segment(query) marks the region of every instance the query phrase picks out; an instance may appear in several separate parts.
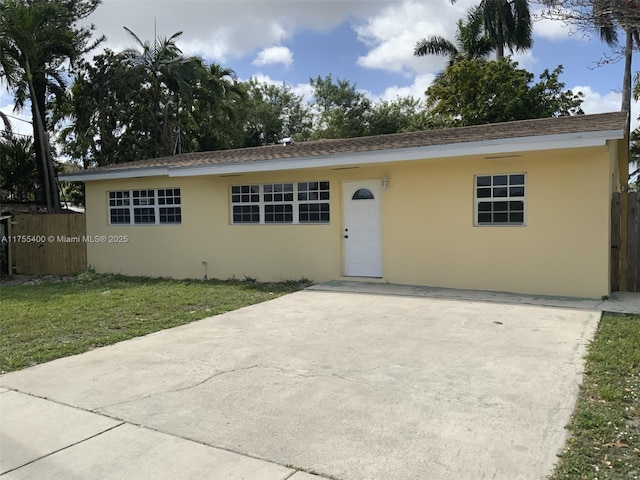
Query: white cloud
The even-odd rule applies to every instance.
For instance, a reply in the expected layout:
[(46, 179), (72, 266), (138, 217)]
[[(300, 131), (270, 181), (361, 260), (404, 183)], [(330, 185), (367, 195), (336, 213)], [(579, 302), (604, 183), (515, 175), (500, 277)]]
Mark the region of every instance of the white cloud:
[(533, 32), (534, 36), (551, 40), (562, 40), (571, 39), (579, 41), (589, 41), (591, 38), (589, 32), (581, 31), (573, 24), (569, 23), (562, 19), (563, 14), (570, 18), (571, 14), (569, 10), (560, 9), (551, 15), (542, 8), (532, 8), (532, 16), (534, 20), (533, 25)]
[(232, 0), (198, 1), (172, 0), (161, 1), (141, 0), (105, 0), (87, 20), (96, 24), (96, 33), (108, 36), (104, 46), (118, 51), (135, 43), (122, 27), (127, 26), (143, 40), (153, 40), (154, 32), (160, 37), (167, 37), (179, 31), (184, 32), (177, 43), (186, 55), (196, 54), (221, 62), (230, 57), (240, 57), (289, 39), (296, 32), (306, 28), (315, 31), (328, 31), (350, 18), (365, 18), (378, 12), (395, 0), (296, 1), (280, 0)]
[(468, 8), (475, 3), (471, 0), (460, 0), (453, 5), (447, 0), (433, 0), (429, 2), (418, 2), (410, 0), (400, 3), (396, 2), (386, 8), (377, 15), (370, 18), (363, 24), (355, 27), (358, 38), (371, 49), (357, 60), (358, 65), (367, 68), (406, 73), (415, 72), (419, 73), (436, 72), (444, 68), (447, 59), (436, 56), (414, 57), (413, 52), (416, 41), (434, 35), (441, 35), (453, 42), (458, 19), (464, 17)]
[(214, 32), (210, 33), (206, 36), (201, 38), (187, 37), (182, 36), (177, 44), (184, 54), (188, 56), (199, 56), (205, 58), (209, 58), (221, 63), (226, 62), (230, 51), (226, 46), (229, 42), (230, 33), (226, 28), (222, 28)]
[(412, 84), (404, 86), (396, 86), (396, 85), (386, 88), (379, 98), (383, 100), (394, 100), (398, 97), (407, 97), (411, 96), (417, 99), (424, 99), (426, 90), (433, 82), (435, 78), (435, 75), (431, 73), (422, 74), (416, 75)]
[(310, 104), (313, 102), (314, 94), (314, 90), (312, 86), (308, 83), (299, 83), (291, 87), (293, 92), (293, 93), (297, 95), (302, 97), (303, 102)]
[(610, 92), (603, 94), (593, 90), (590, 86), (576, 86), (571, 89), (574, 93), (581, 92), (584, 94), (584, 99), (582, 107), (585, 113), (589, 114), (616, 111), (620, 110), (621, 100), (621, 93), (615, 92)]
[(570, 25), (563, 21), (556, 19), (552, 19), (542, 15), (542, 9), (533, 9), (532, 14), (534, 19), (533, 26), (533, 32), (534, 36), (551, 40), (563, 40), (570, 37), (578, 39), (584, 39), (583, 35), (576, 35), (575, 29)]
[(293, 54), (290, 49), (284, 46), (273, 46), (260, 51), (252, 64), (257, 66), (261, 66), (273, 64), (281, 64), (288, 68), (293, 64)]
[[(575, 93), (579, 91), (584, 94), (584, 100), (582, 106), (583, 111), (587, 114), (601, 113), (619, 111), (621, 106), (622, 96), (621, 92), (615, 92), (611, 91), (604, 94), (599, 93), (589, 86), (576, 86), (571, 89)], [(640, 105), (636, 102), (632, 100), (631, 107), (631, 128), (634, 129), (639, 126), (638, 116), (640, 115)]]
[(257, 81), (257, 82), (272, 85), (281, 85), (283, 82), (279, 80), (275, 80), (273, 79), (268, 75), (267, 75), (259, 73), (251, 77)]
[[(539, 59), (533, 55), (532, 50), (524, 52), (514, 52), (511, 56), (512, 60), (518, 62), (518, 67), (529, 71), (533, 70), (535, 65), (539, 62)], [(507, 48), (505, 55), (509, 55), (509, 52)]]
[[(302, 97), (303, 101), (307, 103), (312, 103), (313, 99), (313, 87), (308, 83), (299, 83), (295, 85), (286, 84), (291, 88), (291, 90), (294, 94)], [(280, 86), (284, 83), (287, 83), (281, 80), (277, 80), (273, 79), (268, 75), (258, 73), (252, 77), (259, 82), (274, 85)]]

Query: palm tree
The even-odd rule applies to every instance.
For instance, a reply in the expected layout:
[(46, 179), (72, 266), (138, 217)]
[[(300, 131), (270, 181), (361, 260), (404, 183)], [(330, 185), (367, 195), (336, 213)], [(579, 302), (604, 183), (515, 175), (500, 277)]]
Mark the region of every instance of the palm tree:
[(46, 0), (4, 0), (0, 5), (0, 71), (8, 88), (14, 95), (16, 107), (23, 108), (29, 100), (31, 106), (34, 141), (37, 146), (36, 155), (46, 205), (49, 212), (57, 211), (60, 205), (59, 194), (50, 147), (47, 125), (47, 97), (51, 93), (59, 98), (65, 94), (65, 81), (62, 68), (67, 61), (72, 64), (85, 53), (102, 41), (102, 37), (89, 44), (93, 25), (80, 28), (75, 27), (76, 22), (87, 17), (99, 5), (99, 0), (62, 0), (54, 2)]
[(41, 46), (38, 41), (37, 32), (40, 26), (44, 23), (51, 6), (42, 5), (32, 8), (22, 2), (9, 0), (0, 7), (0, 65), (8, 88), (14, 90), (15, 98), (17, 107), (23, 107), (27, 98), (31, 99), (34, 135), (39, 145), (39, 170), (42, 178), (46, 203), (49, 212), (56, 212), (59, 207), (59, 196), (56, 202), (57, 188), (50, 178), (54, 175), (52, 159), (46, 145), (48, 141), (42, 111), (43, 103), (39, 102), (35, 84), (43, 85), (42, 78), (34, 79), (34, 66), (36, 70), (44, 60), (40, 54)]
[[(479, 13), (482, 17), (486, 34), (495, 46), (497, 60), (504, 58), (504, 47), (508, 47), (511, 52), (530, 50), (533, 44), (532, 33), (532, 23), (529, 5), (529, 0), (481, 0), (478, 6)], [(451, 0), (452, 4), (458, 0)], [(553, 2), (558, 0), (547, 0)]]
[(148, 85), (147, 94), (150, 100), (147, 107), (153, 129), (151, 137), (152, 141), (151, 152), (153, 156), (167, 155), (178, 152), (180, 141), (180, 132), (179, 117), (182, 103), (191, 99), (195, 88), (206, 76), (207, 72), (201, 59), (193, 56), (185, 57), (177, 46), (176, 41), (183, 32), (178, 32), (167, 38), (156, 38), (153, 43), (143, 41), (128, 28), (124, 27), (127, 32), (134, 38), (137, 44), (137, 48), (129, 48), (122, 52), (121, 57), (134, 68), (138, 69)]
[(611, 4), (613, 0), (596, 0), (593, 5), (593, 15), (600, 39), (610, 47), (615, 48), (618, 44), (618, 28), (621, 27), (625, 33), (625, 45), (623, 50), (625, 62), (623, 81), (621, 110), (630, 111), (632, 92), (632, 61), (634, 46), (634, 41), (636, 46), (640, 48), (640, 27), (638, 24), (638, 14), (632, 15), (627, 15), (625, 10), (620, 8), (614, 9)]
[(527, 51), (533, 46), (532, 31), (532, 22), (528, 0), (481, 0), (479, 8), (484, 20), (485, 32), (494, 43), (496, 47), (496, 55), (498, 59), (504, 58), (504, 48), (508, 47), (511, 51)]
[(631, 67), (634, 48), (640, 48), (640, 9), (636, 1), (624, 0), (541, 0), (550, 9), (544, 13), (547, 18), (558, 19), (576, 25), (584, 31), (597, 31), (600, 39), (610, 47), (615, 48), (619, 46), (618, 30), (622, 29), (625, 33), (625, 45), (621, 51), (625, 59), (625, 67), (623, 81), (622, 110), (630, 111), (631, 91)]
[(13, 135), (8, 131), (4, 131), (0, 137), (0, 188), (9, 191), (14, 200), (20, 202), (31, 200), (34, 198), (38, 182), (38, 168), (34, 153), (32, 138), (25, 136), (17, 136)]
[(11, 123), (7, 115), (0, 111), (0, 118), (2, 121), (5, 127), (5, 131), (7, 135), (12, 135), (12, 128)]
[(192, 148), (199, 150), (209, 150), (233, 148), (239, 146), (243, 132), (239, 114), (242, 106), (247, 97), (247, 91), (238, 80), (236, 73), (231, 69), (214, 63), (209, 65), (199, 88), (196, 92), (194, 105), (191, 113), (195, 124), (190, 136)]
[(455, 36), (455, 44), (441, 36), (434, 36), (418, 41), (415, 46), (414, 51), (414, 56), (437, 55), (449, 56), (449, 65), (452, 65), (461, 60), (465, 59), (469, 60), (486, 58), (491, 53), (495, 46), (483, 30), (483, 18), (480, 14), (479, 8), (475, 7), (470, 10), (467, 15), (466, 21), (460, 19), (457, 23), (457, 28)]

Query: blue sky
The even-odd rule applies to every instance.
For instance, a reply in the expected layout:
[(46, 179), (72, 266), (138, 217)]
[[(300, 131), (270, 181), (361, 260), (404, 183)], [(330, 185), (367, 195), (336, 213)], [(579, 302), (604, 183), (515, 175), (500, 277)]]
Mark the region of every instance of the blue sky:
[[(417, 58), (412, 55), (414, 43), (422, 38), (437, 34), (453, 39), (456, 21), (480, 0), (459, 0), (453, 5), (447, 0), (193, 0), (104, 0), (89, 20), (96, 25), (96, 32), (108, 36), (100, 48), (122, 49), (134, 44), (122, 26), (130, 28), (143, 40), (153, 40), (154, 28), (159, 36), (169, 36), (178, 31), (183, 31), (178, 44), (186, 54), (196, 54), (235, 70), (242, 81), (254, 76), (264, 81), (279, 83), (284, 81), (306, 98), (310, 96), (309, 78), (328, 74), (349, 80), (373, 99), (410, 95), (421, 98), (436, 73), (444, 67), (446, 59), (433, 56)], [(564, 64), (564, 74), (560, 77), (567, 87), (585, 93), (584, 110), (588, 113), (619, 110), (623, 65), (619, 62), (599, 67), (595, 64), (611, 51), (597, 39), (585, 37), (556, 21), (544, 20), (534, 23), (534, 48), (527, 53), (513, 55), (522, 67), (538, 75), (546, 68), (551, 69)], [(3, 90), (0, 94), (0, 110), (10, 114), (13, 107), (10, 95)], [(15, 121), (18, 130), (28, 132), (30, 125)], [(635, 104), (632, 118), (639, 116)], [(28, 117), (28, 111), (18, 116)], [(539, 8), (531, 1), (534, 11)]]

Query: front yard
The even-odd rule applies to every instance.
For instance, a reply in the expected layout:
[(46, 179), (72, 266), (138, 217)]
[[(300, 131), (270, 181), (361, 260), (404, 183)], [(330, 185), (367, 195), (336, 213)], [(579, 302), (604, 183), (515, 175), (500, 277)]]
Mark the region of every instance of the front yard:
[(45, 281), (21, 285), (0, 284), (0, 373), (16, 370), (154, 332), (278, 297), (308, 286), (306, 281), (263, 284), (250, 281), (182, 281), (102, 275), (89, 272), (63, 281)]
[[(93, 349), (271, 299), (308, 286), (308, 281), (262, 284), (251, 281), (182, 281), (102, 275), (89, 272), (70, 279), (27, 284), (0, 284), (0, 372), (4, 373)], [(549, 480), (627, 480), (640, 479), (640, 315), (604, 314), (587, 356), (584, 377), (575, 411), (568, 429), (569, 439)]]

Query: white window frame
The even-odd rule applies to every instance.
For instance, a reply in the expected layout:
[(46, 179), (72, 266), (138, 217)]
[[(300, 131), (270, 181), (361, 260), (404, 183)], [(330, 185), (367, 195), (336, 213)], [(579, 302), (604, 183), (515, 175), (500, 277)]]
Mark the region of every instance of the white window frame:
[[(510, 172), (508, 173), (482, 174), (475, 175), (473, 179), (474, 199), (474, 226), (479, 227), (523, 227), (527, 225), (527, 175), (523, 172)], [(523, 214), (522, 222), (496, 222), (492, 221), (491, 223), (479, 222), (479, 216), (480, 212), (479, 207), (480, 203), (489, 202), (493, 204), (499, 202), (515, 202), (513, 201), (523, 202), (522, 214)], [(478, 186), (478, 177), (491, 177), (491, 186)], [(501, 176), (507, 176), (507, 185), (494, 185), (494, 177), (499, 177)], [(479, 197), (478, 192), (480, 188), (485, 189), (491, 189), (491, 196), (487, 197)], [(511, 177), (517, 175), (523, 176), (523, 180), (522, 184), (511, 184)], [(507, 188), (506, 196), (493, 196), (496, 188)], [(523, 187), (523, 196), (511, 195), (512, 188), (518, 188)], [(507, 215), (512, 212), (507, 209)]]
[[(107, 191), (107, 210), (108, 224), (114, 226), (127, 226), (134, 225), (138, 226), (159, 225), (180, 225), (182, 213), (181, 196), (181, 189), (176, 187), (153, 189), (149, 188), (111, 191)], [(152, 209), (154, 214), (154, 222), (135, 222), (135, 210), (140, 208)], [(179, 209), (180, 220), (173, 222), (161, 221), (161, 211), (168, 208)], [(111, 211), (120, 209), (128, 210), (129, 216), (129, 223), (112, 222)], [(169, 214), (165, 211), (162, 215), (176, 215), (176, 213)], [(171, 199), (173, 203), (166, 203), (167, 199)], [(167, 195), (167, 190), (171, 191), (171, 195)], [(163, 196), (159, 195), (159, 191), (163, 191)], [(146, 191), (146, 195), (141, 194)]]
[[(260, 207), (261, 192), (260, 185), (256, 184), (246, 184), (244, 185), (235, 185), (230, 187), (230, 214), (231, 223), (233, 223), (233, 210), (234, 206), (247, 207), (258, 207), (258, 214), (260, 214), (262, 210)], [(237, 224), (252, 225), (260, 224), (260, 217), (258, 217), (258, 222), (246, 221), (237, 222)], [(254, 216), (253, 212), (241, 213), (241, 215), (249, 215)], [(252, 197), (257, 196), (257, 199)]]
[[(311, 180), (311, 181), (279, 182), (273, 182), (261, 184), (243, 184), (230, 186), (229, 195), (229, 206), (230, 224), (235, 225), (329, 225), (331, 220), (330, 193), (330, 181), (326, 180), (320, 181)], [(305, 204), (326, 205), (327, 212), (319, 211), (320, 215), (325, 212), (330, 216), (328, 221), (300, 221), (300, 206)], [(266, 221), (266, 206), (290, 205), (292, 209), (292, 221)], [(259, 222), (234, 221), (234, 206), (258, 206), (259, 212)], [(257, 187), (258, 197), (257, 202), (250, 198), (244, 201), (241, 197), (238, 201), (238, 196), (247, 195), (252, 196), (251, 187)], [(308, 185), (315, 183), (319, 185), (317, 190), (304, 190), (299, 187), (304, 184)], [(308, 195), (318, 193), (318, 199), (309, 200)], [(290, 200), (285, 200), (285, 195), (293, 193)], [(275, 196), (282, 194), (282, 199), (276, 199)], [(292, 191), (287, 190), (288, 185), (292, 185)], [(269, 200), (265, 200), (267, 195), (272, 195)], [(326, 182), (326, 188), (319, 187)], [(306, 195), (308, 199), (300, 199)], [(321, 195), (325, 197), (320, 199)]]

